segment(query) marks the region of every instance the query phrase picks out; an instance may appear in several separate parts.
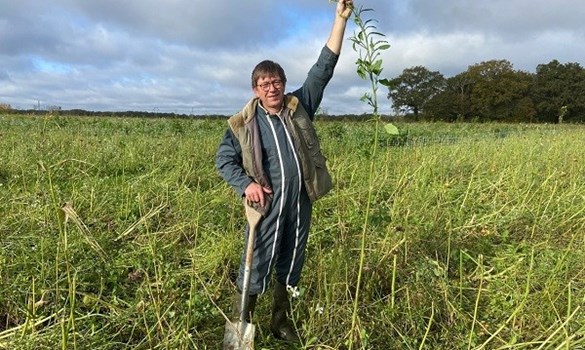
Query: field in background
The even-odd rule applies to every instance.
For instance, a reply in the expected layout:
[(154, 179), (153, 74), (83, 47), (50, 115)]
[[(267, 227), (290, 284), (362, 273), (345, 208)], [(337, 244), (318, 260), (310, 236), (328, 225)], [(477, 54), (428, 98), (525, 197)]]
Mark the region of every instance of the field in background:
[[(353, 336), (359, 349), (584, 349), (585, 339), (585, 126), (569, 125), (455, 124), (397, 124), (403, 133), (399, 138), (381, 134), (375, 159), (371, 159), (375, 125), (369, 122), (319, 121), (318, 128), (335, 182), (335, 190), (316, 204), (300, 296), (294, 300), (294, 314), (309, 349), (343, 349)], [(221, 312), (228, 313), (242, 244), (243, 212), (234, 192), (219, 178), (213, 166), (215, 151), (227, 124), (221, 120), (36, 117), (0, 115), (0, 349), (219, 349), (225, 321)], [(367, 196), (371, 184), (374, 193), (368, 220), (365, 262), (359, 296), (359, 322), (350, 330)], [(288, 349), (268, 333), (270, 297), (260, 297), (256, 320), (258, 349)], [(374, 161), (374, 182), (369, 182), (370, 161)]]

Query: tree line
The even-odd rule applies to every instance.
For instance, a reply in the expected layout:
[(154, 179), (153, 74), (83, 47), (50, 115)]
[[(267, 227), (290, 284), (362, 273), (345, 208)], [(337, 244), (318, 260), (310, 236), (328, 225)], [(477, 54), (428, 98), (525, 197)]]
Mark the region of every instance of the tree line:
[(395, 112), (404, 114), (406, 118), (414, 120), (480, 122), (496, 121), (503, 122), (538, 122), (547, 123), (570, 122), (585, 122), (585, 69), (577, 63), (568, 63), (562, 64), (556, 60), (537, 66), (535, 74), (515, 69), (508, 60), (492, 60), (469, 66), (466, 71), (446, 79), (439, 71), (431, 71), (423, 66), (416, 66), (406, 69), (398, 76), (385, 82), (389, 89), (388, 97)]
[(197, 115), (181, 113), (167, 112), (132, 111), (96, 111), (80, 109), (34, 109), (14, 109), (8, 104), (0, 104), (0, 112), (23, 115), (48, 116), (46, 115), (59, 116), (86, 117), (142, 118), (179, 118), (183, 119), (192, 118), (217, 119), (224, 119), (230, 117), (226, 115), (212, 114)]

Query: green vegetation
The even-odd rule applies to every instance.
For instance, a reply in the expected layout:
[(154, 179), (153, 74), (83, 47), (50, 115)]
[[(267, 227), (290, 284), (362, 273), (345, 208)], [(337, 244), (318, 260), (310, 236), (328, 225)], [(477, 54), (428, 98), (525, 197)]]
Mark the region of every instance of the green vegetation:
[[(372, 155), (375, 123), (319, 120), (317, 125), (336, 185), (332, 193), (316, 204), (301, 292), (294, 312), (309, 349), (375, 349), (577, 349), (585, 347), (585, 168), (581, 155), (585, 145), (585, 127), (574, 124), (546, 125), (441, 123), (399, 124), (401, 139), (382, 133), (377, 138), (378, 151)], [(215, 150), (227, 124), (222, 120), (36, 116), (0, 115), (0, 349), (218, 349), (221, 345), (225, 320), (221, 313), (228, 311), (241, 248), (244, 217), (234, 193), (218, 176), (213, 167)], [(269, 298), (259, 298), (257, 349), (288, 349), (268, 332)], [(365, 211), (370, 202), (362, 270), (358, 268)], [(358, 322), (352, 326), (357, 277), (361, 273)], [(369, 196), (369, 160), (375, 161), (374, 190)]]

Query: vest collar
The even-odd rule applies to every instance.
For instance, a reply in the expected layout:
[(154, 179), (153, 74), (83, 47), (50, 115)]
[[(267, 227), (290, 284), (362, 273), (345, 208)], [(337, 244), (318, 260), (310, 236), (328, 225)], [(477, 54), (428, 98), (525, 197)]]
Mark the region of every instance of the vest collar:
[[(244, 107), (241, 112), (245, 123), (247, 123), (255, 116), (256, 112), (256, 108), (258, 107), (259, 103), (259, 98), (255, 97), (248, 101), (248, 103)], [(287, 109), (294, 113), (298, 107), (299, 101), (297, 97), (291, 94), (285, 95), (285, 100), (284, 102), (285, 108), (282, 110)]]

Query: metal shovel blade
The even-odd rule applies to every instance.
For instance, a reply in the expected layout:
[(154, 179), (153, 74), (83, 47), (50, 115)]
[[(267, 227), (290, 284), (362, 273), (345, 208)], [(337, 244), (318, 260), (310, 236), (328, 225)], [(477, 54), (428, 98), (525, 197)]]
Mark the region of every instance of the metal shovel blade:
[(223, 350), (254, 350), (255, 325), (244, 321), (238, 321), (236, 322), (226, 322), (225, 328), (224, 339), (224, 345)]

